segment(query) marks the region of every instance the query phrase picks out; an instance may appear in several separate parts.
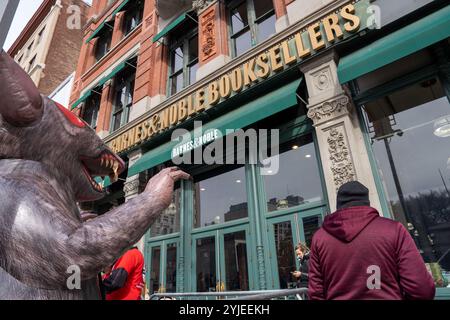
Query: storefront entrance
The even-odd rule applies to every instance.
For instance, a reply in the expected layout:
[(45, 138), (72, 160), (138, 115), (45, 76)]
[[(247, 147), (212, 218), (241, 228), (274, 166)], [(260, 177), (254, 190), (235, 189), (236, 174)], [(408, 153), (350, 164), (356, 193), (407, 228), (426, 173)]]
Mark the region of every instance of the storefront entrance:
[(323, 220), (324, 210), (323, 206), (309, 210), (271, 218), (267, 220), (269, 243), (269, 254), (271, 265), (273, 266), (272, 271), (273, 287), (283, 289), (295, 287), (296, 280), (291, 273), (299, 268), (299, 264), (295, 254), (295, 246), (300, 242), (305, 243), (310, 247), (313, 234), (319, 229)]
[(193, 266), (192, 275), (193, 291), (202, 292), (241, 291), (246, 291), (253, 287), (253, 281), (248, 268), (252, 264), (251, 253), (247, 250), (251, 247), (248, 226), (244, 225), (195, 234), (192, 239)]
[(149, 293), (170, 292), (176, 292), (177, 268), (177, 255), (179, 244), (179, 242), (177, 239), (165, 240), (152, 243), (147, 249), (147, 256), (151, 259), (149, 264), (150, 268), (149, 272), (150, 274), (148, 287)]

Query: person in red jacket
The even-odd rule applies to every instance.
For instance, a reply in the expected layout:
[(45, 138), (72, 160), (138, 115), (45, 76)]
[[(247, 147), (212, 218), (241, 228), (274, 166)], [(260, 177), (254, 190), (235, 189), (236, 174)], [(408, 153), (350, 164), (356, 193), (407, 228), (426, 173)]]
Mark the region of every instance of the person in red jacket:
[(129, 250), (114, 263), (110, 272), (104, 276), (103, 282), (106, 292), (106, 300), (141, 300), (141, 293), (144, 286), (143, 276), (144, 262), (144, 258), (141, 252), (135, 247)]
[(370, 207), (368, 189), (359, 182), (354, 181), (345, 184), (338, 189), (337, 200), (337, 211), (330, 215), (326, 216), (322, 227), (314, 234), (311, 247), (309, 270), (309, 280), (308, 293), (311, 300), (334, 299), (348, 300), (377, 299), (399, 300), (404, 299), (433, 299), (435, 294), (435, 285), (412, 238), (403, 225), (398, 222), (381, 217), (375, 208)]

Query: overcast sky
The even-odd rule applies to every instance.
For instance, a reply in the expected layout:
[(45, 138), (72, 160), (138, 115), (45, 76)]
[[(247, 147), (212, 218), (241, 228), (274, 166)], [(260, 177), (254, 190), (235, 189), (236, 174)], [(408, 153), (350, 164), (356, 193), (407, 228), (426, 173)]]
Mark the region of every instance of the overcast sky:
[[(28, 22), (39, 7), (43, 2), (43, 0), (20, 0), (17, 10), (10, 29), (3, 48), (7, 51), (11, 46), (20, 34)], [(93, 0), (82, 0), (90, 4)]]

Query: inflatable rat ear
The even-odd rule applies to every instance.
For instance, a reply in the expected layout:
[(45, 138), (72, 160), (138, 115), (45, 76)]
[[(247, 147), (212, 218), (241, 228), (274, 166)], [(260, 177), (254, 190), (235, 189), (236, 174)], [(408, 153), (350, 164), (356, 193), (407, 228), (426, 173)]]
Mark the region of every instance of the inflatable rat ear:
[(0, 53), (0, 113), (5, 121), (14, 126), (21, 127), (26, 127), (40, 120), (43, 113), (43, 101), (37, 88), (29, 76), (3, 49)]

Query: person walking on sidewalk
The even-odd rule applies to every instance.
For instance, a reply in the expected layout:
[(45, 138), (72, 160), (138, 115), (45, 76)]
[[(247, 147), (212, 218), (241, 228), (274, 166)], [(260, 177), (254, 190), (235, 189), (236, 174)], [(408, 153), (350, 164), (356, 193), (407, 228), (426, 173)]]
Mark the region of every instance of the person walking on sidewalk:
[(344, 300), (381, 299), (397, 300), (410, 299), (433, 299), (435, 295), (435, 287), (434, 282), (411, 236), (403, 225), (398, 222), (380, 216), (377, 210), (370, 206), (368, 188), (356, 181), (344, 184), (339, 188), (337, 196), (337, 211), (325, 217), (323, 225), (314, 235), (311, 246), (309, 269), (309, 284), (308, 288), (309, 298), (313, 300), (329, 299), (340, 299)]

